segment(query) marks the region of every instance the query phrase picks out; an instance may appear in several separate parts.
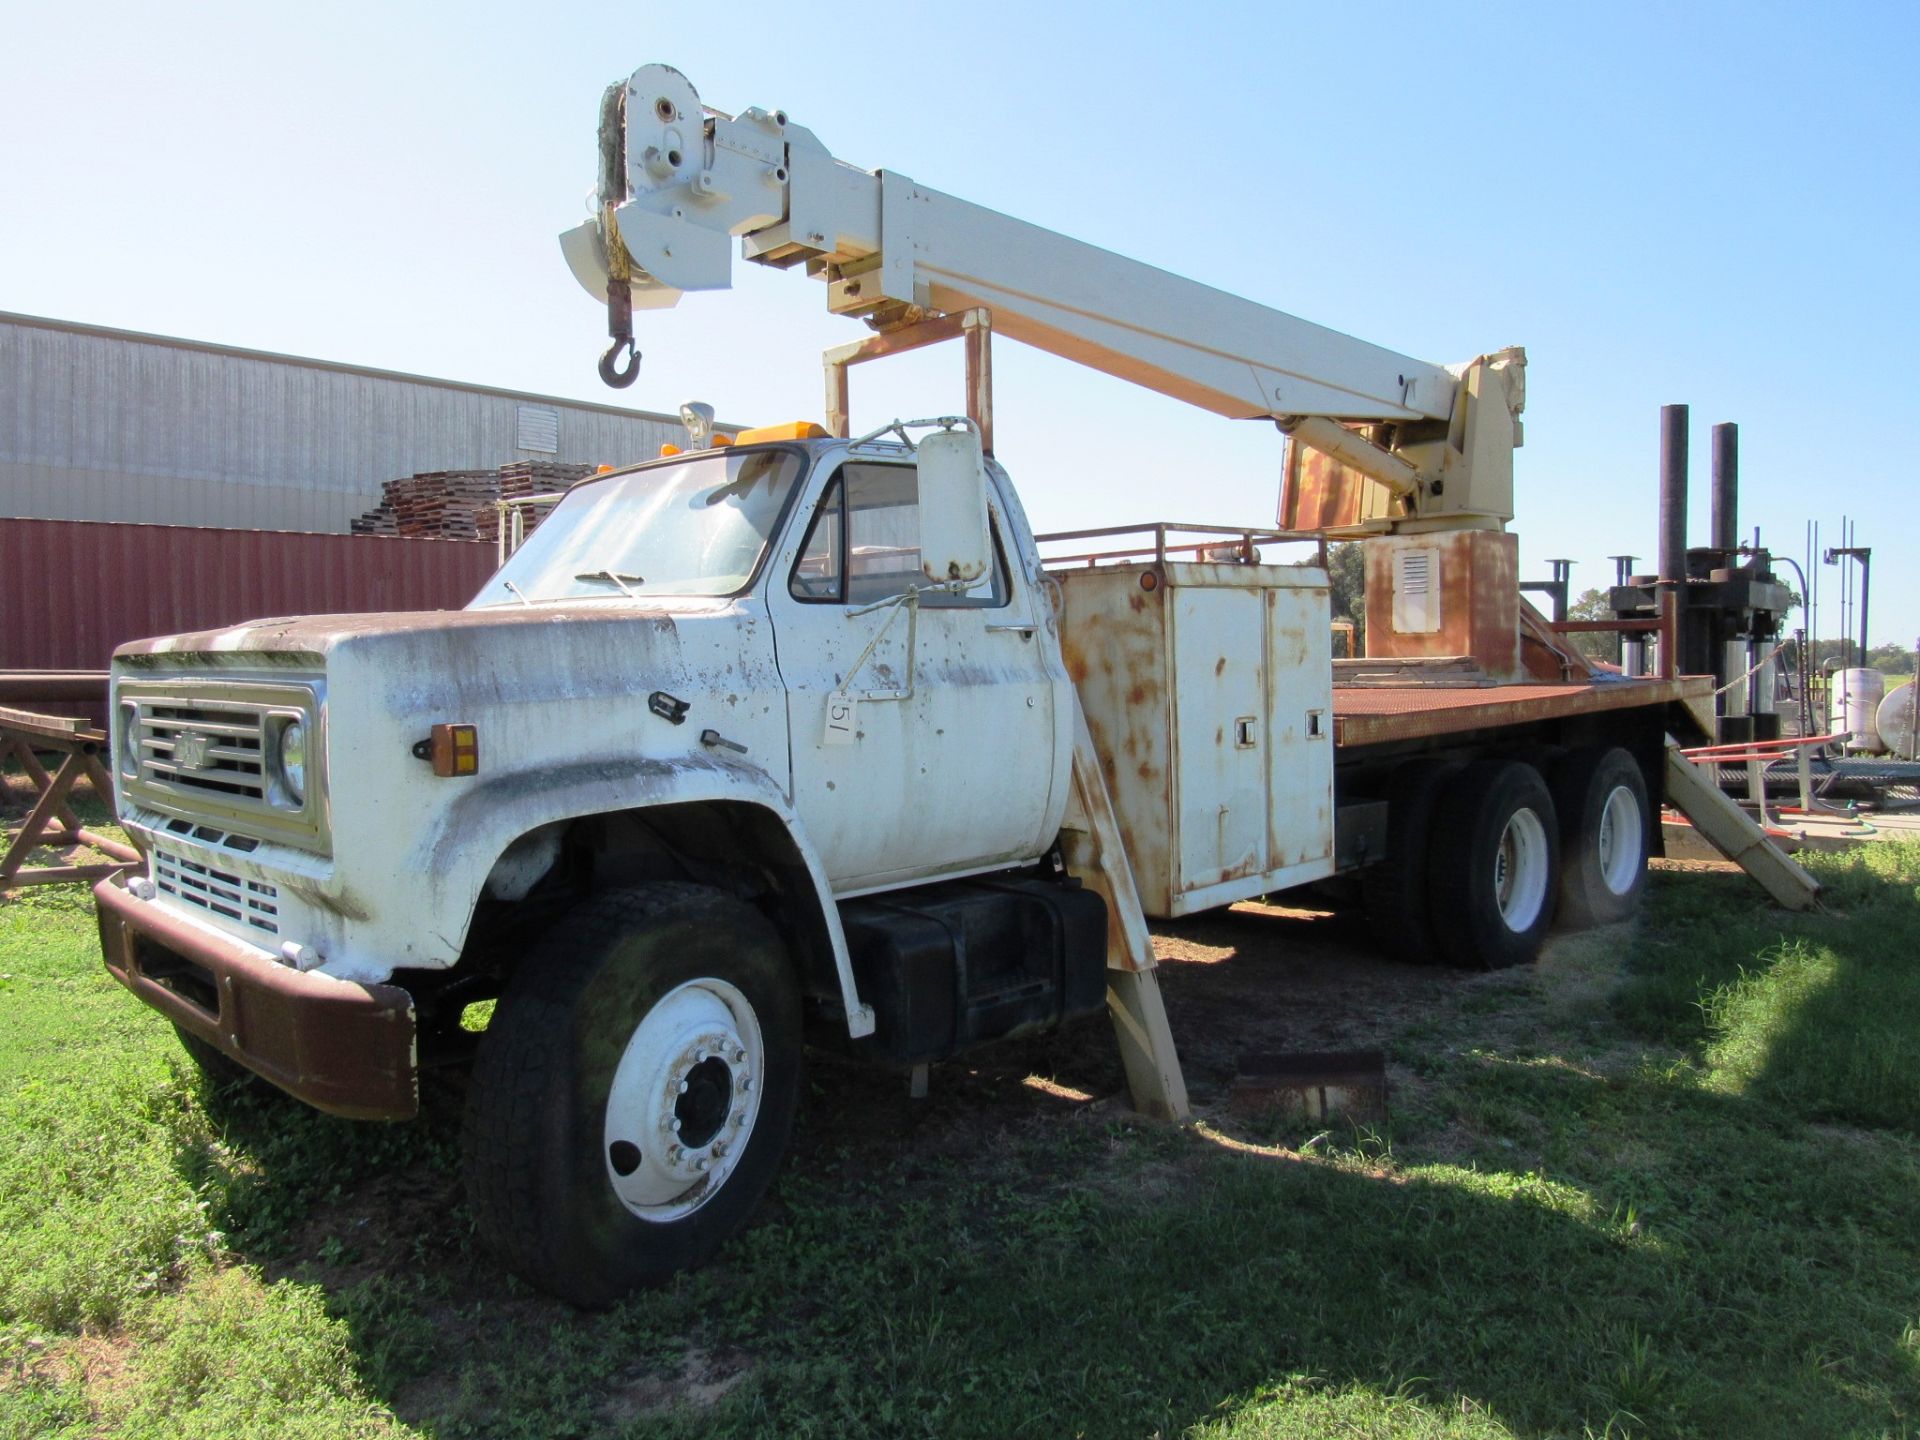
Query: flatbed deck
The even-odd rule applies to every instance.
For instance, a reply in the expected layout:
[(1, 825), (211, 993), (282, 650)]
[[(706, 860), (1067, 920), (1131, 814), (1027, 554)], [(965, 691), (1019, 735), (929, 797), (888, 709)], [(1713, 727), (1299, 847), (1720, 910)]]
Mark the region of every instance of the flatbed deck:
[(1428, 739), (1591, 713), (1678, 703), (1686, 706), (1711, 734), (1713, 678), (1706, 676), (1687, 676), (1668, 680), (1644, 679), (1575, 683), (1526, 683), (1466, 688), (1407, 685), (1334, 686), (1334, 746), (1344, 749)]

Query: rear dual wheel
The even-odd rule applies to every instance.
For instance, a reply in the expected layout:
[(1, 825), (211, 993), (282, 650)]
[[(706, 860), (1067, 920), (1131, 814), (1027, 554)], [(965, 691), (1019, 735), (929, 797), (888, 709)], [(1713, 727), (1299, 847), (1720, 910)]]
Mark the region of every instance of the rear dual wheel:
[(1430, 860), (1434, 842), (1433, 820), (1439, 795), (1462, 767), (1458, 761), (1414, 760), (1398, 766), (1391, 778), (1388, 793), (1388, 818), (1385, 857), (1361, 872), (1361, 888), (1367, 919), (1376, 945), (1385, 956), (1410, 964), (1434, 964), (1440, 959), (1432, 921), (1428, 892)]
[(1487, 760), (1467, 765), (1452, 778), (1440, 796), (1434, 815), (1428, 893), (1435, 942), (1443, 958), (1455, 965), (1498, 970), (1534, 960), (1552, 923), (1559, 884), (1560, 840), (1552, 797), (1540, 772), (1517, 761)]
[(1562, 861), (1559, 897), (1561, 922), (1572, 929), (1619, 922), (1634, 913), (1644, 887), (1653, 813), (1641, 769), (1628, 752), (1615, 746), (1574, 750), (1561, 757), (1550, 773), (1550, 788), (1561, 825)]

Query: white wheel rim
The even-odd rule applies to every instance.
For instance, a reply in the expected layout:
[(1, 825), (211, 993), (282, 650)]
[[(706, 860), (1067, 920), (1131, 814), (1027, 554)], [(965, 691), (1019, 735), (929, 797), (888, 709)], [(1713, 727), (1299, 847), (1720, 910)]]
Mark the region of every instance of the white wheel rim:
[(1495, 895), (1502, 919), (1511, 931), (1522, 934), (1536, 923), (1546, 898), (1549, 863), (1548, 841), (1544, 823), (1535, 811), (1524, 807), (1511, 815), (1502, 832), (1494, 860)]
[(1601, 880), (1614, 896), (1623, 896), (1631, 892), (1643, 864), (1644, 823), (1639, 802), (1629, 787), (1622, 785), (1611, 790), (1601, 810), (1596, 846)]
[(685, 1217), (719, 1193), (744, 1152), (761, 1104), (765, 1072), (764, 1042), (753, 1008), (737, 988), (717, 978), (702, 978), (682, 984), (660, 999), (636, 1027), (619, 1062), (608, 1098), (603, 1129), (602, 1160), (613, 1191), (631, 1213), (649, 1222), (666, 1223)]

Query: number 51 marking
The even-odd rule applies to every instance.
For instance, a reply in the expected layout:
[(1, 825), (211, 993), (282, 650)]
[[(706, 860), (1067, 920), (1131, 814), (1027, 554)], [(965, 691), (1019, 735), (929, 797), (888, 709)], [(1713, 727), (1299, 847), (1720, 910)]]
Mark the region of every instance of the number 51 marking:
[(835, 691), (827, 697), (823, 738), (823, 745), (850, 745), (856, 740), (856, 700), (844, 691)]

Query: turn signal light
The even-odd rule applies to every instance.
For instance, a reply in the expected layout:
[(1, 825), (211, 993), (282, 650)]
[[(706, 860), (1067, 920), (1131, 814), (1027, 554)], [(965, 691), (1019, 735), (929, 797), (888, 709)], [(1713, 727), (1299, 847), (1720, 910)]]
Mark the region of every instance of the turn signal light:
[(429, 756), (433, 773), (441, 777), (457, 777), (478, 774), (477, 727), (471, 724), (439, 723), (431, 727), (429, 745)]

